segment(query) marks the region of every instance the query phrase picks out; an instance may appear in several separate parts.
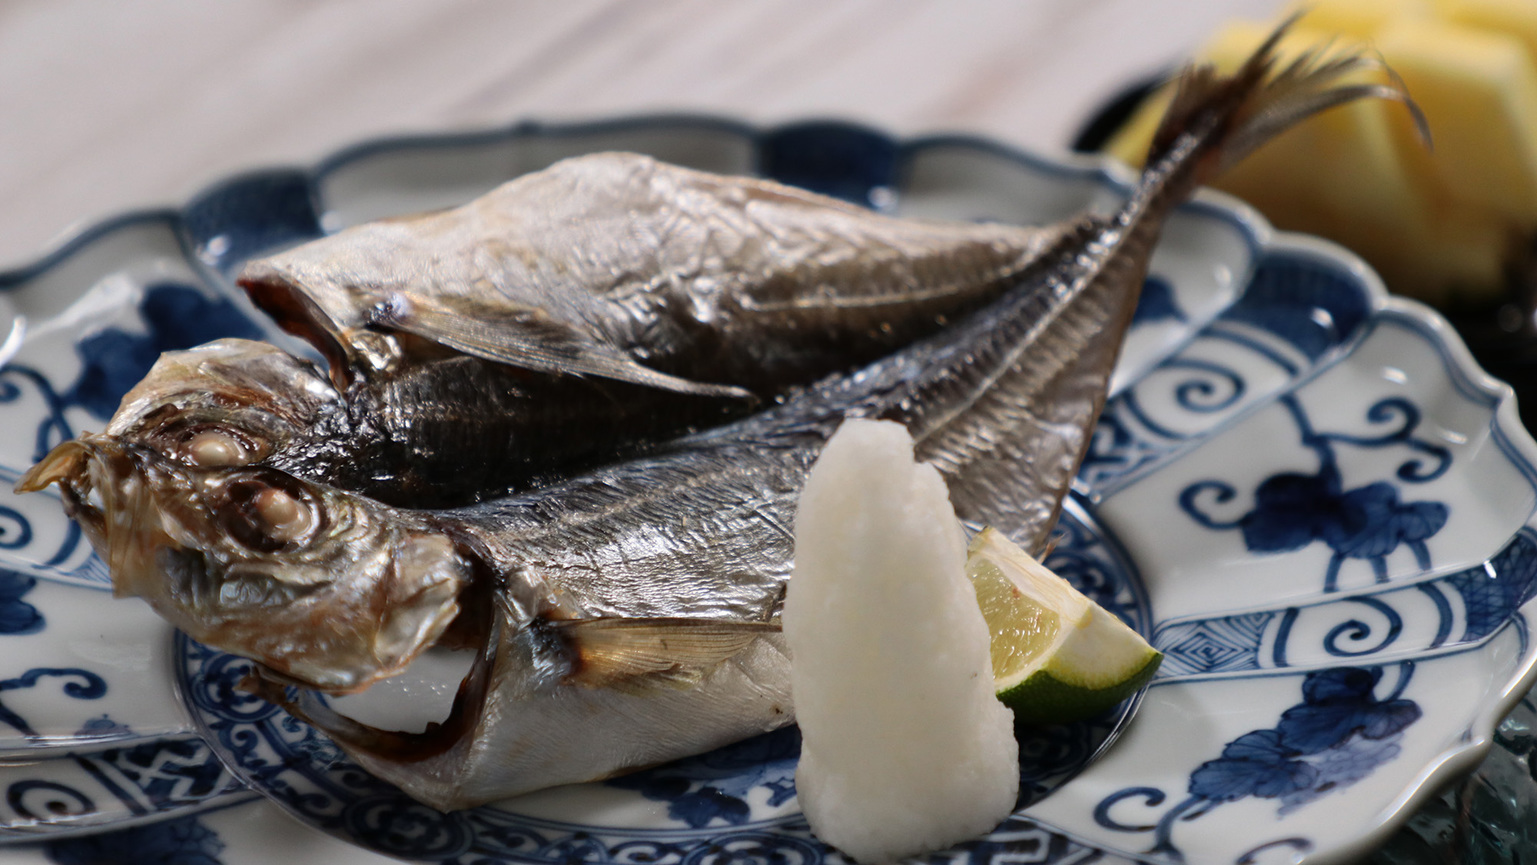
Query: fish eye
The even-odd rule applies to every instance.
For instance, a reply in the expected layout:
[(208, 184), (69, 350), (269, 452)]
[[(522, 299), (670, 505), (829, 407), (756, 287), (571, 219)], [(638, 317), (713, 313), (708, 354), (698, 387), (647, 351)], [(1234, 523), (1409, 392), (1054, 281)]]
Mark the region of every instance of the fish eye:
[(269, 536), (287, 541), (298, 540), (313, 526), (314, 514), (304, 503), (281, 490), (270, 488), (259, 492), (253, 500), (254, 510), (267, 527)]
[(244, 466), (254, 461), (254, 455), (249, 447), (238, 438), (224, 431), (213, 429), (206, 429), (192, 435), (185, 443), (182, 450), (188, 461), (193, 466), (206, 468)]
[(247, 548), (263, 552), (272, 552), (301, 543), (315, 532), (322, 521), (321, 512), (312, 499), (296, 484), (272, 483), (257, 477), (246, 477), (232, 482), (226, 487), (227, 507), (217, 508), (224, 526), (232, 537)]
[(136, 436), (166, 456), (194, 468), (236, 468), (251, 465), (265, 458), (271, 449), (268, 439), (255, 430), (261, 428), (254, 424), (234, 423), (227, 419), (211, 420), (198, 418), (178, 419), (157, 425), (147, 433), (141, 432)]

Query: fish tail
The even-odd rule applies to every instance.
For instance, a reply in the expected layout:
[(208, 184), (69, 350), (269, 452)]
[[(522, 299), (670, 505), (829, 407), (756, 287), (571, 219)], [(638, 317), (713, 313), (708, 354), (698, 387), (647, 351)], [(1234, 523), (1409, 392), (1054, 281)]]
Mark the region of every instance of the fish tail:
[[(904, 420), (916, 439), (918, 456), (937, 465), (950, 483), (952, 501), (960, 517), (996, 526), (1027, 549), (1039, 552), (1048, 542), (1065, 496), (1090, 446), (1091, 432), (1107, 398), (1109, 380), (1136, 309), (1154, 246), (1169, 213), (1202, 183), (1288, 127), (1317, 112), (1361, 98), (1378, 97), (1403, 102), (1420, 119), (1401, 83), (1389, 74), (1387, 85), (1340, 80), (1358, 69), (1385, 68), (1375, 56), (1314, 50), (1278, 69), (1277, 49), (1294, 18), (1283, 23), (1234, 74), (1223, 76), (1207, 65), (1187, 69), (1152, 144), (1150, 159), (1131, 198), (1113, 217), (1086, 217), (1042, 259), (1041, 269), (975, 323), (957, 364), (934, 363), (934, 374), (920, 376), (900, 405), (881, 416)], [(1043, 280), (1052, 290), (1036, 291)]]
[[(1340, 49), (1328, 42), (1303, 52), (1284, 66), (1278, 62), (1276, 49), (1301, 12), (1285, 19), (1232, 75), (1222, 75), (1210, 64), (1188, 66), (1177, 79), (1175, 94), (1151, 142), (1139, 189), (1148, 209), (1162, 211), (1188, 197), (1191, 192), (1287, 129), (1319, 112), (1364, 98), (1378, 98), (1402, 103), (1409, 112), (1423, 142), (1429, 147), (1428, 123), (1400, 79), (1375, 52), (1359, 49)], [(1363, 71), (1379, 71), (1384, 81), (1341, 80)]]

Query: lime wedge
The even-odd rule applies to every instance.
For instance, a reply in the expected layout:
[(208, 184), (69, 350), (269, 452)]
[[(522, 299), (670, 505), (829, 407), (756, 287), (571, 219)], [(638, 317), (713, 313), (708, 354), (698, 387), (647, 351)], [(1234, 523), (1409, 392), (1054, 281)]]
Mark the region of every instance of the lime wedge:
[(1065, 723), (1091, 717), (1111, 708), (1149, 682), (1163, 658), (1139, 634), (996, 531), (989, 527), (975, 537), (968, 550), (967, 570), (991, 635), (991, 657), (997, 697), (1012, 709), (1018, 722), (1040, 725)]

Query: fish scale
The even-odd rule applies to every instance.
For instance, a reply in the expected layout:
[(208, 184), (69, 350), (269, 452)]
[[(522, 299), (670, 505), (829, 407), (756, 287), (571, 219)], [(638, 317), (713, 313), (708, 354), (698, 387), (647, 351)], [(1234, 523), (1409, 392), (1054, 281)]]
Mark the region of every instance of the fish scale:
[[(767, 180), (713, 175), (667, 165), (637, 154), (605, 153), (572, 158), (511, 182), (458, 209), (361, 225), (247, 265), (239, 279), (255, 303), (326, 356), (348, 415), (371, 421), (325, 439), (343, 458), (318, 464), (316, 438), (300, 425), (273, 442), (262, 463), (405, 506), (450, 506), (499, 495), (633, 453), (633, 442), (661, 440), (738, 417), (795, 387), (856, 367), (936, 330), (998, 296), (1060, 229), (900, 220)], [(183, 371), (167, 371), (114, 421), (114, 434), (140, 440), (176, 457), (177, 438), (146, 415), (162, 401), (187, 398)], [(450, 429), (456, 413), (465, 415), (484, 456)], [(444, 471), (467, 458), (478, 460), (474, 481), (457, 481)]]
[[(846, 417), (894, 419), (907, 425), (920, 455), (938, 468), (963, 519), (997, 527), (1026, 546), (1044, 544), (1086, 446), (1140, 291), (1151, 251), (1166, 216), (1213, 169), (1264, 137), (1317, 110), (1357, 97), (1407, 98), (1398, 88), (1334, 83), (1372, 60), (1319, 58), (1283, 70), (1269, 86), (1271, 40), (1231, 79), (1189, 71), (1135, 194), (1115, 216), (1071, 222), (1017, 277), (1004, 295), (983, 310), (852, 373), (827, 378), (743, 420), (646, 448), (644, 455), (514, 496), (456, 510), (409, 511), (262, 466), (206, 467), (182, 465), (147, 447), (105, 436), (64, 444), (22, 479), (22, 490), (57, 482), (124, 593), (136, 593), (196, 639), (258, 660), (257, 692), (320, 727), (365, 768), (434, 808), (462, 808), (557, 784), (589, 780), (698, 752), (791, 722), (788, 661), (774, 621), (791, 570), (796, 497), (821, 447)], [(307, 690), (290, 699), (281, 686), (295, 683), (333, 692), (352, 692), (396, 671), (437, 640), (479, 650), (445, 723), (414, 735), (376, 729), (338, 715)], [(133, 485), (132, 506), (158, 509), (160, 519), (112, 520), (89, 505), (92, 483), (114, 489)], [(308, 534), (262, 545), (263, 502), (314, 515)], [(252, 597), (186, 593), (159, 571), (167, 556), (178, 557), (184, 582), (199, 588), (237, 577)], [(366, 546), (337, 537), (331, 526), (347, 525)], [(179, 527), (176, 540), (157, 533), (172, 517)]]
[[(970, 470), (1004, 474), (996, 482), (1015, 491), (1010, 497), (972, 499), (971, 518), (1043, 538), (1071, 479), (1077, 460), (1057, 461), (1047, 467), (978, 459), (992, 454), (967, 429), (980, 402), (1071, 401), (1076, 425), (1058, 449), (1080, 453), (1107, 386), (1118, 344), (1137, 301), (1138, 273), (1104, 266), (1121, 248), (1122, 226), (1097, 224), (1080, 231), (1101, 241), (1102, 255), (1084, 257), (1078, 244), (1065, 245), (1058, 259), (1041, 265), (987, 312), (847, 377), (831, 379), (751, 419), (675, 441), (655, 455), (520, 497), (453, 513), (454, 531), (469, 533), (495, 573), (523, 576), (536, 570), (543, 595), (501, 608), (490, 633), (488, 685), (454, 710), (476, 720), (472, 730), (425, 760), (347, 731), (320, 706), (303, 700), (293, 708), (331, 732), (365, 768), (437, 808), (478, 804), (471, 790), (492, 789), (505, 796), (651, 764), (659, 753), (683, 754), (786, 724), (788, 661), (777, 634), (762, 634), (727, 659), (702, 656), (700, 677), (680, 693), (672, 680), (633, 679), (627, 688), (595, 688), (572, 682), (570, 651), (581, 651), (580, 623), (564, 633), (573, 643), (549, 650), (541, 622), (676, 619), (672, 639), (685, 639), (692, 628), (767, 621), (778, 608), (794, 557), (794, 544), (777, 527), (793, 522), (798, 493), (820, 448), (846, 417), (898, 417), (924, 444), (956, 496)], [(1060, 423), (1042, 425), (1032, 412), (982, 412), (994, 438), (1013, 441), (1064, 437)], [(623, 548), (623, 574), (594, 562), (594, 557)], [(545, 741), (550, 726), (578, 723), (582, 734)], [(1045, 504), (1020, 513), (1013, 504), (1020, 500)], [(606, 742), (599, 756), (576, 743)], [(499, 595), (526, 597), (527, 584)], [(685, 514), (695, 525), (673, 532)], [(619, 727), (635, 723), (644, 735)]]

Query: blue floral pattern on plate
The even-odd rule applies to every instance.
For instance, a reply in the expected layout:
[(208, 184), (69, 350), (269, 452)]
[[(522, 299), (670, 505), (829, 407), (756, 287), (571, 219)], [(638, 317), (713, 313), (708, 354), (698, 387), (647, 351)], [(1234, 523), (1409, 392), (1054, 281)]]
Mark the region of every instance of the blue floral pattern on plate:
[[(1502, 714), (1531, 683), (1536, 653), (1526, 635), (1537, 588), (1537, 458), (1502, 389), (1483, 377), (1431, 312), (1393, 299), (1345, 253), (1311, 240), (1276, 234), (1243, 207), (1209, 195), (1179, 213), (1183, 242), (1159, 249), (1115, 385), (1080, 478), (1081, 510), (1068, 522), (1053, 565), (1153, 638), (1169, 658), (1142, 702), (1086, 725), (1022, 732), (1022, 808), (994, 833), (936, 857), (974, 862), (1254, 861), (1275, 853), (1332, 860), (1363, 853), (1454, 772), (1471, 767)], [(0, 641), (21, 664), (0, 668), (0, 736), (123, 791), (91, 836), (49, 842), (55, 861), (85, 861), (118, 844), (149, 861), (219, 862), (226, 843), (189, 811), (237, 802), (246, 783), (316, 827), (390, 854), (423, 861), (821, 862), (840, 858), (811, 838), (793, 800), (793, 729), (609, 782), (446, 816), (427, 810), (357, 770), (325, 737), (232, 688), (245, 663), (132, 620), (113, 639), (171, 653), (199, 739), (127, 695), (165, 685), (77, 659), (105, 653), (50, 611), (76, 605), (92, 621), (109, 621), (104, 570), (54, 503), (36, 496), (0, 501)], [(24, 436), (0, 447), (0, 475), (12, 480), (46, 447), (100, 422), (158, 352), (223, 335), (275, 336), (267, 323), (248, 319), (228, 276), (249, 256), (370, 218), (458, 203), (510, 176), (576, 153), (620, 147), (711, 170), (764, 173), (893, 212), (932, 217), (1043, 221), (1124, 193), (1127, 178), (1095, 163), (1055, 164), (972, 138), (897, 140), (857, 125), (810, 123), (764, 131), (708, 118), (654, 118), (362, 144), (308, 171), (255, 172), (212, 188), (180, 210), (133, 215), (98, 226), (27, 269), (0, 275), (0, 285), (33, 322), (70, 321), (69, 327), (35, 329), (0, 375), (0, 410)], [(105, 798), (37, 769), (5, 776), (35, 817), (31, 830), (66, 833)], [(240, 781), (216, 772), (209, 748), (236, 768)]]
[(77, 838), (52, 842), (47, 847), (49, 858), (60, 865), (99, 865), (104, 862), (113, 862), (122, 865), (222, 865), (221, 854), (226, 846), (215, 833), (194, 817), (182, 817), (148, 825)]
[(1348, 490), (1343, 489), (1335, 446), (1338, 442), (1366, 448), (1402, 447), (1413, 455), (1394, 473), (1402, 483), (1425, 483), (1441, 477), (1451, 465), (1451, 452), (1446, 448), (1412, 435), (1421, 420), (1421, 411), (1407, 399), (1387, 398), (1373, 404), (1364, 413), (1373, 424), (1396, 424), (1395, 429), (1368, 437), (1326, 433), (1315, 430), (1305, 410), (1293, 396), (1283, 395), (1277, 401), (1288, 410), (1303, 445), (1317, 453), (1319, 468), (1313, 473), (1280, 473), (1266, 478), (1253, 490), (1254, 508), (1228, 523), (1210, 517), (1199, 507), (1202, 494), (1210, 493), (1219, 502), (1230, 501), (1237, 492), (1223, 481), (1199, 481), (1183, 489), (1178, 500), (1182, 511), (1209, 529), (1240, 529), (1247, 550), (1260, 554), (1297, 550), (1316, 541), (1323, 541), (1332, 551), (1322, 590), (1336, 592), (1339, 567), (1346, 558), (1370, 560), (1378, 582), (1387, 582), (1386, 557), (1403, 543), (1412, 550), (1420, 570), (1430, 570), (1431, 560), (1425, 541), (1446, 526), (1448, 507), (1441, 501), (1401, 502), (1398, 485), (1381, 480)]
[[(33, 605), (25, 603), (24, 596), (36, 586), (36, 578), (12, 571), (0, 570), (0, 635), (16, 635), (34, 633), (44, 628), (44, 618)], [(25, 534), (20, 537), (25, 540)]]
[[(1380, 699), (1373, 694), (1383, 670), (1342, 667), (1311, 673), (1301, 682), (1303, 701), (1285, 710), (1274, 727), (1247, 732), (1224, 746), (1219, 757), (1199, 765), (1189, 776), (1188, 797), (1169, 809), (1152, 827), (1122, 825), (1109, 816), (1111, 809), (1123, 799), (1140, 796), (1156, 807), (1167, 799), (1163, 789), (1136, 786), (1109, 796), (1096, 808), (1096, 820), (1107, 829), (1122, 832), (1152, 832), (1155, 842), (1146, 854), (1180, 862), (1186, 859), (1172, 837), (1179, 821), (1189, 821), (1210, 813), (1218, 805), (1249, 797), (1278, 800), (1282, 816), (1329, 793), (1343, 789), (1371, 774), (1377, 767), (1398, 757), (1401, 733), (1423, 715), (1417, 703), (1399, 697), (1410, 673), (1406, 671), (1393, 692)], [(1313, 846), (1307, 838), (1288, 838), (1267, 842), (1265, 847), (1290, 847), (1303, 853)]]

